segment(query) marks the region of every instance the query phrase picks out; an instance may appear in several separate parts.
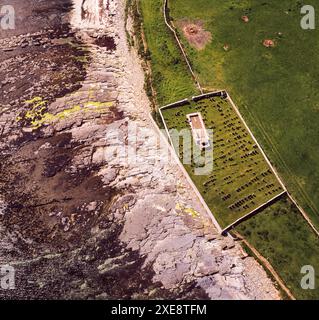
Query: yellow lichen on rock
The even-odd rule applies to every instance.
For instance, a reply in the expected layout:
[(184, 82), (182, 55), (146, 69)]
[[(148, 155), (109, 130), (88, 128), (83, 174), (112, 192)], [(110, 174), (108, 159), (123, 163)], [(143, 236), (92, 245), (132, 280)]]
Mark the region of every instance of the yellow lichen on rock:
[(73, 106), (55, 114), (47, 112), (46, 113), (48, 101), (44, 100), (40, 97), (36, 97), (32, 99), (24, 101), (24, 103), (29, 109), (22, 117), (21, 115), (16, 118), (18, 122), (25, 120), (29, 122), (33, 130), (37, 129), (44, 125), (48, 125), (54, 122), (66, 119), (80, 112), (86, 113), (87, 112), (94, 112), (98, 113), (105, 112), (106, 110), (114, 105), (114, 102), (107, 102), (89, 101), (83, 104), (83, 106), (79, 105)]
[(184, 211), (185, 213), (193, 217), (194, 218), (199, 217), (199, 213), (197, 211), (192, 208), (186, 208)]
[(175, 207), (175, 211), (176, 210), (178, 214), (183, 215), (188, 215), (194, 218), (200, 217), (200, 215), (197, 211), (192, 208), (188, 208), (183, 205), (179, 203), (177, 203)]

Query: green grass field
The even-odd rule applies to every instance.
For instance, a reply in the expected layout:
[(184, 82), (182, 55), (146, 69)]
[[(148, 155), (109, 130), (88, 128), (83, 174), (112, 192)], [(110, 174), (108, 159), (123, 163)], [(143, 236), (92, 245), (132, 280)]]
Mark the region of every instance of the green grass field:
[(144, 30), (147, 43), (151, 55), (152, 65), (153, 85), (156, 91), (156, 100), (159, 106), (174, 102), (197, 93), (197, 88), (193, 82), (188, 70), (185, 62), (181, 55), (179, 50), (176, 45), (175, 40), (171, 33), (167, 32), (167, 27), (164, 21), (161, 1), (153, 0), (140, 0), (140, 8), (143, 16)]
[[(311, 217), (319, 229), (319, 126), (319, 92), (317, 88), (319, 84), (319, 29), (308, 31), (301, 29), (300, 1), (294, 0), (245, 0), (241, 1), (225, 0), (170, 0), (170, 14), (177, 26), (180, 19), (203, 20), (206, 29), (212, 33), (212, 41), (200, 52), (187, 44), (187, 39), (182, 38), (191, 61), (202, 85), (207, 88), (227, 89), (247, 121), (250, 127), (283, 178), (288, 188)], [(262, 45), (263, 39), (273, 39), (276, 43), (276, 48), (266, 48)], [(250, 23), (244, 23), (241, 19), (241, 15), (249, 15)], [(316, 6), (317, 1), (311, 0), (306, 3)], [(229, 51), (224, 51), (223, 47), (226, 43), (229, 47)]]
[(309, 231), (309, 226), (297, 210), (287, 200), (283, 199), (276, 203), (270, 208), (268, 208), (262, 213), (239, 225), (236, 230), (250, 242), (272, 265), (294, 295), (298, 299), (319, 299), (319, 288), (312, 290), (302, 290), (300, 283), (303, 276), (300, 272), (303, 265), (312, 265), (316, 271), (316, 285), (318, 284), (319, 278), (319, 242), (318, 238), (314, 233)]
[[(226, 227), (280, 194), (283, 190), (245, 126), (227, 99), (215, 97), (189, 104), (161, 110), (169, 130), (174, 129), (181, 133), (183, 129), (187, 129), (191, 137), (191, 128), (187, 121), (187, 114), (200, 112), (207, 130), (211, 130), (211, 142), (213, 146), (208, 157), (208, 161), (213, 161), (213, 167), (209, 174), (197, 175), (195, 171), (196, 167), (196, 158), (189, 164), (183, 164), (222, 228)], [(194, 155), (193, 148), (200, 149), (192, 144), (186, 146), (185, 139), (175, 139), (175, 149), (179, 151), (182, 162), (186, 153)]]
[[(319, 138), (319, 121), (319, 94), (316, 89), (318, 84), (319, 54), (319, 30), (305, 31), (300, 28), (299, 3), (294, 0), (244, 0), (240, 1), (226, 0), (170, 0), (170, 14), (174, 19), (174, 24), (181, 19), (199, 19), (203, 21), (206, 29), (212, 33), (212, 42), (202, 51), (196, 51), (181, 37), (193, 66), (201, 82), (209, 91), (213, 89), (227, 89), (237, 105), (254, 134), (280, 173), (291, 192), (306, 210), (315, 224), (319, 227), (319, 218), (318, 214), (319, 200), (317, 196), (319, 187)], [(312, 291), (305, 291), (300, 288), (300, 270), (303, 265), (312, 264), (319, 273), (319, 241), (305, 221), (290, 202), (282, 200), (236, 228), (242, 234), (269, 260), (296, 297), (300, 299), (319, 299), (319, 287)], [(152, 69), (162, 76), (155, 83), (158, 93), (158, 102), (162, 105), (193, 95), (196, 88), (187, 82), (192, 80), (183, 62), (178, 64), (178, 72), (173, 63), (166, 64), (167, 57), (161, 53), (162, 43), (169, 43), (173, 57), (180, 54), (168, 29), (164, 26), (161, 8), (163, 0), (141, 0), (143, 10), (144, 26), (151, 55)], [(267, 38), (276, 40), (276, 47), (266, 49), (261, 42)], [(242, 14), (247, 14), (251, 20), (246, 24), (241, 21)], [(225, 44), (229, 45), (229, 51), (222, 50)], [(317, 5), (314, 0), (309, 0), (307, 4)]]

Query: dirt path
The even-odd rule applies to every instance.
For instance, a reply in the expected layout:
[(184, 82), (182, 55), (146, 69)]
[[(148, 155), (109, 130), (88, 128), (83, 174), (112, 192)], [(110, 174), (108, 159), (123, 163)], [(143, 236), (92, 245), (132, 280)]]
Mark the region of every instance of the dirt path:
[(285, 292), (290, 299), (292, 300), (296, 300), (289, 289), (287, 288), (285, 284), (274, 269), (267, 259), (262, 256), (251, 244), (238, 233), (234, 231), (231, 232), (246, 245), (253, 253), (262, 263), (272, 275), (276, 281)]

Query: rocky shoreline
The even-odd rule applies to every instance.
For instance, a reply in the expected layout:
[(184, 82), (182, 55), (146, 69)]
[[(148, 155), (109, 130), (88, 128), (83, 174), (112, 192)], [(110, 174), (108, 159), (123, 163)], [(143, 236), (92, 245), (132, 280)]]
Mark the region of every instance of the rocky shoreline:
[[(124, 0), (107, 0), (31, 1), (28, 19), (34, 19), (29, 30), (23, 29), (23, 8), (16, 2), (21, 23), (14, 33), (0, 38), (0, 62), (1, 68), (0, 141), (1, 158), (0, 183), (0, 264), (12, 264), (16, 269), (16, 290), (0, 291), (0, 298), (49, 299), (148, 299), (152, 298), (191, 299), (280, 299), (279, 293), (258, 263), (243, 251), (239, 244), (218, 234), (175, 163), (163, 161), (163, 154), (157, 150), (160, 138), (149, 116), (150, 104), (144, 90), (144, 75), (136, 53), (128, 48), (124, 24)], [(134, 161), (126, 161), (125, 155), (113, 153), (130, 144), (131, 130), (138, 132), (141, 138), (136, 141), (137, 153)]]

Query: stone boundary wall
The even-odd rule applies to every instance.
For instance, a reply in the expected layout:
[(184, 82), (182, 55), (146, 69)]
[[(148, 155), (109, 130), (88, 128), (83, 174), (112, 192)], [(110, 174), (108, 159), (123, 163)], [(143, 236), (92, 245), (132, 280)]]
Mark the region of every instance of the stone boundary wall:
[[(164, 106), (159, 109), (160, 116), (163, 123), (170, 143), (175, 152), (174, 152), (182, 169), (184, 173), (187, 177), (187, 180), (191, 183), (192, 187), (196, 189), (196, 192), (202, 203), (205, 202), (205, 207), (211, 216), (213, 216), (216, 223), (214, 223), (218, 230), (223, 234), (227, 233), (228, 231), (241, 222), (252, 216), (263, 208), (267, 206), (274, 201), (278, 199), (288, 191), (285, 186), (277, 172), (274, 168), (260, 145), (249, 128), (247, 124), (241, 115), (238, 109), (230, 97), (226, 90), (220, 90), (208, 93), (197, 96), (191, 97), (194, 102), (213, 97), (225, 97), (230, 103), (234, 110), (241, 120), (259, 149), (263, 156), (266, 162), (276, 177), (284, 191), (274, 197), (253, 210), (244, 216), (238, 219), (223, 229), (222, 230), (214, 215), (207, 205), (205, 201), (200, 194), (197, 188), (192, 181), (178, 156), (172, 140), (170, 136), (169, 130), (167, 126), (164, 118), (162, 112), (165, 109), (179, 107), (189, 103), (189, 99), (184, 99), (174, 103)], [(314, 228), (312, 225), (312, 229)]]
[(273, 197), (273, 198), (262, 204), (253, 210), (242, 217), (238, 219), (234, 222), (222, 230), (222, 233), (226, 233), (238, 225), (256, 214), (263, 209), (264, 209), (276, 201), (280, 199), (283, 195), (287, 193), (287, 191), (284, 191), (279, 194)]
[(189, 101), (189, 99), (184, 99), (179, 101), (178, 101), (171, 104), (165, 106), (159, 109), (166, 109), (180, 106), (191, 103)]
[(200, 95), (191, 97), (193, 98), (191, 99), (195, 102), (199, 101), (206, 98), (221, 97), (227, 98), (228, 95), (226, 90), (219, 90), (221, 91), (207, 93)]

